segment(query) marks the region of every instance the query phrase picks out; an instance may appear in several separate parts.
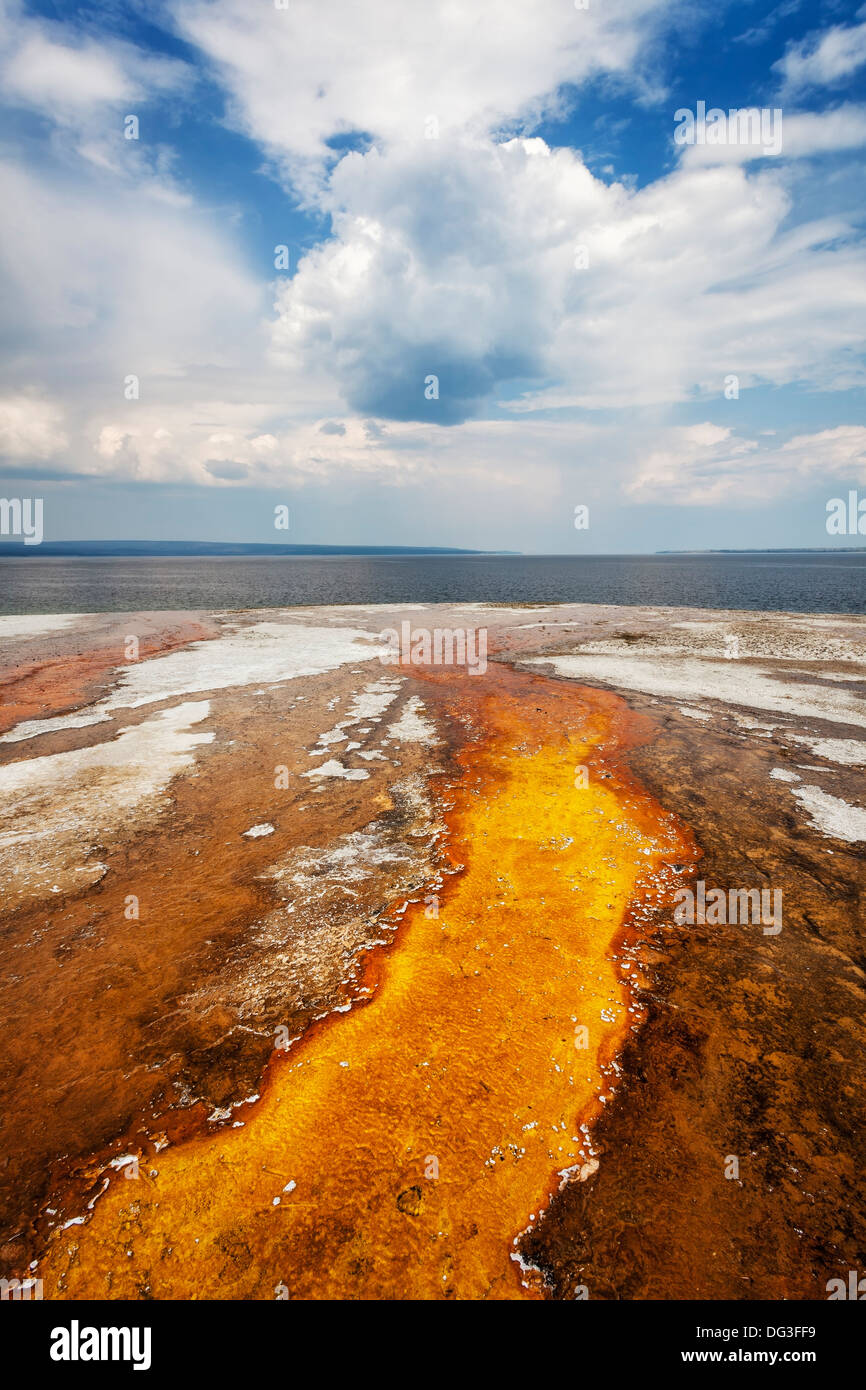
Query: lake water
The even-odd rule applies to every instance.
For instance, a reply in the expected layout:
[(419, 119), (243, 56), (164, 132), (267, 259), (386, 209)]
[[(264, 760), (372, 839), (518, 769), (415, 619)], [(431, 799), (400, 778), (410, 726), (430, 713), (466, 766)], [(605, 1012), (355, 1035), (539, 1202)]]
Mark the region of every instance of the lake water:
[(364, 603), (438, 602), (552, 603), (573, 602), (857, 614), (866, 613), (866, 553), (817, 553), (716, 555), (580, 556), (244, 557), (119, 558), (17, 557), (0, 559), (0, 614), (153, 610), (251, 608)]

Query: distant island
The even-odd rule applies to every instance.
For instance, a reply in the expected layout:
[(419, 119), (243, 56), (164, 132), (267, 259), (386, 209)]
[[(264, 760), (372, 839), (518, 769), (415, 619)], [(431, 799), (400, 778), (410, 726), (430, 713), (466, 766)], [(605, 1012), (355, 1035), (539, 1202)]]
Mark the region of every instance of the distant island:
[(769, 554), (795, 554), (814, 553), (818, 554), (831, 553), (861, 553), (866, 552), (866, 546), (855, 546), (849, 547), (835, 546), (833, 547), (798, 547), (776, 548), (727, 548), (692, 550), (659, 550), (653, 553), (660, 555), (707, 555), (730, 554), (738, 555)]

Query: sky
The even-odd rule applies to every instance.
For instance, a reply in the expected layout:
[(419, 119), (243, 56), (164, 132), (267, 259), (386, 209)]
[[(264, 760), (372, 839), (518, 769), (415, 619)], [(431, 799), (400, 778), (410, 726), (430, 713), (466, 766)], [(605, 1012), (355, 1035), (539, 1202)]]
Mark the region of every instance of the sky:
[(44, 500), (44, 537), (457, 546), (556, 554), (865, 544), (862, 535), (827, 535), (827, 502), (866, 488), (864, 329), (866, 322), (866, 5), (824, 0), (306, 0), (107, 0), (100, 4), (0, 1), (0, 494)]

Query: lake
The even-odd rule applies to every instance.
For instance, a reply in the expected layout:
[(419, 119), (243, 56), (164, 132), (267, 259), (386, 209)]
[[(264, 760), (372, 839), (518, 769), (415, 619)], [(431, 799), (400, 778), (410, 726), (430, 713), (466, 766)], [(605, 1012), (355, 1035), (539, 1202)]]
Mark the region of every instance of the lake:
[(557, 603), (568, 602), (860, 614), (866, 611), (866, 553), (818, 553), (707, 555), (513, 556), (270, 556), (89, 558), (67, 557), (3, 557), (0, 561), (0, 612), (5, 614), (239, 608), (419, 602)]

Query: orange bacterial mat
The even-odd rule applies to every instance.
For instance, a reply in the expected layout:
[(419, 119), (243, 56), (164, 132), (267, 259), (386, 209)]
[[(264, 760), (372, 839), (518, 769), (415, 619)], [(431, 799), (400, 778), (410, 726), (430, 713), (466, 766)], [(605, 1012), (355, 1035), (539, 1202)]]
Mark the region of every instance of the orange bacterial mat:
[(364, 975), (373, 997), (314, 1026), (293, 1051), (270, 1067), (262, 1100), (237, 1112), (243, 1125), (190, 1140), (143, 1161), (138, 1182), (115, 1176), (86, 1223), (55, 1232), (40, 1268), (47, 1298), (516, 1298), (541, 1296), (541, 1282), (516, 1259), (516, 1239), (541, 1211), (566, 1170), (593, 1164), (585, 1124), (609, 1089), (608, 1068), (636, 1014), (613, 955), (634, 902), (663, 898), (671, 877), (665, 863), (690, 855), (686, 831), (609, 762), (631, 737), (631, 714), (617, 697), (491, 664), (484, 678), (435, 673), (436, 692), (477, 737), (459, 755), (462, 773), (449, 792), (447, 856), (463, 869), (444, 878), (437, 903), (410, 904), (390, 948), (376, 950)]

